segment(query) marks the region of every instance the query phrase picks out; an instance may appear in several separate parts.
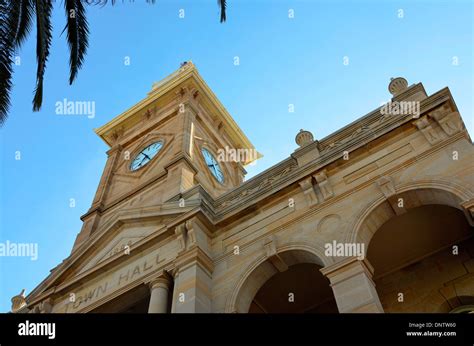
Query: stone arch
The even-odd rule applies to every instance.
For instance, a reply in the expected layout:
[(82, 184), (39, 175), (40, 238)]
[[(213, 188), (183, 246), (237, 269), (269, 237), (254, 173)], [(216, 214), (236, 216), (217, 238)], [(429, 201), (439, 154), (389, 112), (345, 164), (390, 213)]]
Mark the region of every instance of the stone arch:
[(423, 301), (419, 303), (417, 312), (424, 313), (446, 313), (457, 312), (466, 308), (472, 306), (474, 312), (474, 295), (468, 295), (458, 294), (455, 289), (446, 289), (441, 290), (433, 290), (425, 297)]
[[(413, 183), (398, 185), (395, 190), (397, 198), (403, 198), (405, 202), (405, 209), (409, 210), (421, 206), (431, 204), (436, 204), (449, 206), (464, 211), (461, 206), (461, 203), (472, 198), (474, 195), (468, 188), (464, 188), (461, 184), (443, 180), (431, 181), (420, 181)], [(396, 216), (386, 197), (382, 195), (365, 208), (351, 225), (346, 237), (346, 242), (362, 242), (366, 244), (365, 251), (367, 251), (370, 240), (378, 229), (386, 222), (390, 219)]]
[(459, 295), (453, 295), (444, 299), (447, 299), (440, 304), (439, 304), (438, 308), (436, 312), (441, 313), (455, 313), (462, 312), (468, 308), (471, 308), (474, 312), (474, 295), (469, 296), (463, 295), (457, 296)]
[[(449, 261), (450, 246), (457, 241), (463, 244), (464, 255), (468, 255), (473, 245), (472, 223), (466, 221), (465, 202), (471, 200), (474, 194), (468, 187), (464, 187), (457, 181), (448, 181), (442, 180), (419, 181), (396, 185), (372, 201), (360, 214), (345, 237), (347, 242), (364, 244), (365, 255), (374, 267), (373, 279), (377, 287), (377, 293), (386, 312), (449, 312), (454, 306), (455, 301), (449, 301), (453, 292), (463, 294), (470, 291), (460, 286), (464, 279), (462, 257), (457, 260)], [(397, 297), (390, 292), (394, 287), (405, 296), (405, 304), (397, 304)], [(428, 267), (433, 268), (433, 280), (421, 280)], [(433, 263), (442, 263), (453, 270), (438, 269)], [(456, 289), (446, 284), (454, 280), (458, 280)], [(451, 222), (455, 227), (449, 229), (444, 221)], [(398, 205), (398, 198), (403, 198), (403, 207)], [(405, 246), (409, 240), (412, 246)], [(410, 292), (420, 292), (411, 296)]]
[[(269, 258), (265, 253), (255, 259), (240, 275), (227, 302), (225, 312), (230, 313), (238, 313), (247, 312), (249, 308), (253, 298), (258, 291), (265, 283), (269, 279), (278, 272), (268, 260)], [(294, 243), (278, 247), (276, 253), (284, 258), (289, 265), (303, 263), (312, 263), (322, 267), (329, 265), (328, 259), (324, 256), (322, 251), (304, 243)]]
[(474, 305), (462, 305), (464, 306), (460, 306), (451, 310), (449, 313), (474, 313)]

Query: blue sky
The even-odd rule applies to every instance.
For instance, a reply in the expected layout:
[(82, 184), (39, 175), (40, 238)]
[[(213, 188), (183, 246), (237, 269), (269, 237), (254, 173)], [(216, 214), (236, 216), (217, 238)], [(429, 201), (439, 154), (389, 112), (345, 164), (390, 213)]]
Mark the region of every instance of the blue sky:
[[(369, 112), (391, 97), (387, 89), (390, 77), (403, 76), (411, 83), (423, 82), (429, 95), (448, 85), (470, 133), (474, 136), (473, 101), (473, 1), (348, 1), (228, 0), (228, 22), (219, 24), (219, 11), (215, 0), (180, 1), (160, 0), (153, 6), (137, 0), (132, 5), (128, 3), (89, 8), (90, 46), (84, 67), (74, 85), (68, 86), (68, 54), (65, 36), (61, 34), (65, 21), (63, 6), (57, 2), (53, 20), (54, 38), (46, 73), (44, 100), (42, 110), (34, 114), (31, 103), (35, 80), (35, 31), (19, 53), (21, 64), (15, 68), (10, 117), (0, 131), (0, 241), (38, 243), (39, 251), (37, 261), (19, 257), (0, 257), (0, 311), (9, 311), (11, 297), (25, 288), (28, 294), (57, 265), (68, 256), (81, 225), (80, 216), (88, 210), (105, 164), (107, 147), (93, 131), (146, 96), (152, 84), (176, 70), (182, 61), (192, 60), (205, 80), (259, 151), (265, 157), (248, 169), (250, 177), (289, 156), (296, 147), (294, 137), (300, 128), (310, 130), (318, 140)], [(92, 119), (82, 116), (63, 116), (55, 114), (55, 103), (64, 99), (78, 101), (95, 101), (97, 115)], [(288, 113), (288, 104), (293, 104), (296, 112)], [(294, 9), (294, 19), (288, 18), (289, 9)], [(236, 55), (240, 60), (240, 66), (233, 65)], [(344, 56), (349, 57), (349, 65), (343, 65)], [(21, 152), (21, 160), (15, 160), (16, 151)], [(130, 66), (123, 64), (126, 57), (130, 58)], [(75, 207), (70, 207), (70, 198), (75, 199)], [(179, 17), (179, 10), (184, 9), (184, 18)], [(456, 56), (459, 64), (452, 64)]]

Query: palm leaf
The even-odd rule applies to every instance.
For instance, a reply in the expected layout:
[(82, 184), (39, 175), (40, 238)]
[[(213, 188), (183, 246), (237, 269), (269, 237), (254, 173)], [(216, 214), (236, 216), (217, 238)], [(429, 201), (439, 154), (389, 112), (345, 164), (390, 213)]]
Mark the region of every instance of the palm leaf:
[(11, 80), (12, 76), (12, 63), (13, 45), (11, 44), (10, 35), (9, 21), (10, 7), (8, 3), (0, 1), (0, 124), (3, 124), (7, 117), (7, 113), (10, 105), (9, 93), (11, 89), (12, 84)]
[(37, 78), (34, 98), (33, 101), (33, 110), (37, 111), (41, 108), (43, 96), (43, 86), (44, 74), (49, 53), (49, 49), (51, 44), (52, 34), (51, 18), (52, 6), (52, 2), (49, 0), (36, 0), (36, 10), (37, 32), (37, 45), (36, 49), (37, 61)]
[[(92, 4), (104, 6), (108, 3), (108, 0), (87, 0), (88, 5), (89, 4)], [(155, 0), (146, 0), (147, 3), (153, 3), (153, 4), (157, 1)], [(111, 4), (114, 5), (118, 1), (116, 0), (110, 0)], [(134, 2), (136, 0), (127, 0), (130, 2)], [(122, 3), (126, 1), (124, 0), (122, 0)]]
[(7, 117), (10, 104), (10, 93), (12, 85), (13, 63), (13, 57), (15, 53), (15, 49), (20, 46), (30, 29), (32, 8), (31, 4), (31, 0), (13, 0), (6, 1), (4, 0), (0, 2), (0, 127), (4, 123)]
[[(32, 21), (32, 16), (36, 13), (37, 37), (36, 53), (37, 57), (37, 75), (33, 101), (33, 110), (37, 111), (41, 108), (43, 97), (43, 84), (45, 71), (52, 39), (51, 15), (54, 0), (0, 0), (0, 126), (2, 126), (7, 116), (10, 104), (10, 93), (12, 85), (13, 63), (13, 58), (16, 50), (20, 48), (30, 32)], [(70, 51), (70, 72), (69, 83), (72, 84), (76, 78), (79, 70), (83, 64), (88, 45), (88, 37), (89, 31), (84, 4), (107, 4), (108, 0), (64, 0), (67, 14), (67, 24), (63, 30), (67, 30), (67, 38)], [(217, 0), (220, 8), (220, 22), (226, 22), (226, 0)], [(156, 0), (146, 0), (147, 3), (155, 3)], [(110, 0), (113, 6), (118, 0)], [(69, 15), (73, 10), (74, 16)]]
[(218, 4), (220, 8), (221, 14), (220, 18), (220, 22), (222, 23), (226, 21), (226, 6), (227, 8), (226, 0), (218, 0)]
[(17, 5), (19, 9), (19, 19), (17, 29), (15, 36), (15, 45), (17, 49), (19, 48), (26, 38), (30, 32), (32, 20), (32, 16), (34, 11), (33, 4), (33, 0), (17, 0)]
[(65, 8), (67, 16), (67, 23), (64, 30), (67, 30), (67, 39), (70, 51), (70, 74), (69, 83), (72, 84), (76, 77), (79, 69), (82, 67), (87, 49), (88, 45), (88, 36), (89, 32), (85, 9), (81, 0), (65, 0)]

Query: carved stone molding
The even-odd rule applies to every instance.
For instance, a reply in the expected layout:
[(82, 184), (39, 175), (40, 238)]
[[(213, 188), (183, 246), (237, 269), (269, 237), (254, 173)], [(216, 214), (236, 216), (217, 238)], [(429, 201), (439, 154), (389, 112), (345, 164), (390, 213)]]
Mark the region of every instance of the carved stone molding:
[(179, 97), (177, 98), (182, 98), (187, 94), (189, 93), (189, 89), (186, 87), (181, 87), (177, 92), (176, 90), (175, 95)]
[(401, 215), (407, 212), (404, 206), (399, 206), (397, 196), (395, 185), (392, 178), (389, 176), (381, 176), (376, 182), (377, 187), (378, 187), (385, 197), (396, 215)]
[(396, 193), (395, 187), (392, 178), (388, 176), (381, 176), (376, 182), (376, 183), (378, 187), (387, 199), (395, 195)]
[(51, 298), (48, 298), (44, 300), (39, 304), (39, 307), (40, 313), (51, 313), (52, 311), (53, 306), (53, 302)]
[(220, 203), (219, 207), (224, 208), (229, 207), (242, 201), (248, 199), (252, 197), (251, 195), (258, 193), (264, 190), (268, 190), (274, 188), (276, 182), (280, 182), (282, 180), (299, 167), (295, 162), (288, 165), (283, 169), (277, 171), (261, 180), (253, 180), (243, 184), (238, 188), (231, 194), (224, 201)]
[(289, 267), (281, 257), (277, 254), (276, 247), (276, 238), (273, 234), (273, 236), (269, 236), (266, 240), (265, 239), (264, 246), (267, 258), (279, 272), (283, 272), (287, 270), (288, 270)]
[(192, 220), (188, 220), (185, 222), (185, 226), (187, 233), (187, 235), (186, 244), (188, 248), (195, 245), (197, 243), (196, 238), (196, 232), (194, 227), (196, 222), (195, 219), (190, 219)]
[(321, 192), (323, 196), (323, 199), (326, 200), (334, 196), (333, 188), (332, 187), (330, 183), (325, 170), (319, 172), (314, 175), (314, 177), (317, 182)]
[(264, 246), (265, 252), (267, 257), (270, 257), (276, 255), (276, 238), (273, 234), (272, 236), (267, 237), (264, 242)]
[(179, 246), (178, 252), (181, 252), (185, 250), (186, 248), (186, 239), (187, 233), (186, 228), (184, 223), (182, 223), (175, 227), (175, 232), (176, 238), (178, 242), (178, 248)]
[(123, 127), (119, 127), (121, 128), (116, 129), (110, 136), (112, 140), (113, 143), (117, 143), (123, 136), (125, 132)]
[(308, 202), (309, 206), (311, 206), (318, 203), (318, 199), (315, 191), (313, 186), (312, 177), (310, 176), (300, 181), (299, 184)]
[(153, 118), (157, 114), (157, 110), (156, 106), (151, 109), (147, 109), (143, 114), (142, 119), (145, 123), (146, 122)]
[(450, 136), (460, 131), (461, 131), (462, 127), (459, 113), (457, 112), (452, 112), (439, 119), (437, 119), (437, 121), (440, 126), (447, 135)]
[(427, 116), (423, 116), (417, 120), (412, 123), (422, 132), (422, 133), (431, 145), (435, 144), (441, 140), (440, 136), (430, 123)]
[[(206, 251), (207, 249), (206, 240), (203, 241), (202, 235), (206, 236), (204, 227), (197, 217), (194, 217), (187, 220), (175, 227), (175, 232), (179, 247), (178, 253), (188, 250), (199, 245)], [(200, 244), (198, 244), (198, 232), (200, 235)]]
[(37, 314), (41, 313), (41, 311), (39, 305), (34, 306), (30, 311), (29, 309), (28, 313), (32, 313)]

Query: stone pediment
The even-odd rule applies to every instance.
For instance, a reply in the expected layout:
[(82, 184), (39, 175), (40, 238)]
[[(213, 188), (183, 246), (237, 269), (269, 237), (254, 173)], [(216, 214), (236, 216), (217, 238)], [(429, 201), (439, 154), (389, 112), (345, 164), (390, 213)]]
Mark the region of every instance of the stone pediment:
[(162, 227), (160, 224), (153, 224), (146, 226), (140, 226), (126, 225), (122, 226), (120, 232), (109, 240), (102, 240), (101, 243), (106, 243), (105, 247), (99, 246), (100, 250), (89, 259), (86, 264), (82, 266), (78, 273), (84, 272), (102, 262), (120, 253), (122, 254), (129, 255), (134, 244), (152, 233), (153, 231)]
[(76, 277), (92, 274), (91, 270), (102, 265), (102, 264), (120, 257), (119, 253), (124, 254), (128, 247), (132, 255), (135, 248), (142, 240), (167, 231), (167, 225), (182, 214), (192, 209), (193, 205), (183, 208), (179, 207), (173, 202), (166, 206), (158, 206), (145, 208), (122, 210), (106, 221), (92, 238), (83, 244), (59, 265), (51, 270), (50, 275), (33, 290), (27, 297), (29, 302), (41, 298), (42, 295), (55, 287), (61, 286), (64, 282), (69, 281)]

